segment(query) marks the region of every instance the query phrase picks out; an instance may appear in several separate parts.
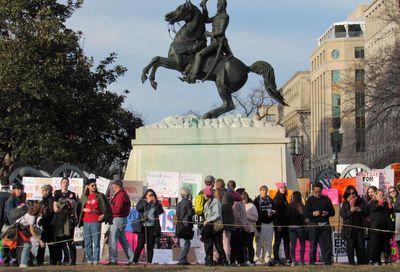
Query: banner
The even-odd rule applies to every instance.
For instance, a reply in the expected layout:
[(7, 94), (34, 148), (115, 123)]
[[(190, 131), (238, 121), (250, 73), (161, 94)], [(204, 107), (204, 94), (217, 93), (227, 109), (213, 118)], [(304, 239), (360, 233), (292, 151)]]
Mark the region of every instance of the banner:
[(44, 185), (48, 184), (52, 185), (52, 179), (50, 178), (30, 177), (23, 177), (22, 184), (23, 182), (24, 187), (24, 191), (26, 194), (27, 200), (36, 200), (40, 201), (43, 197), (41, 191), (41, 187)]
[(97, 190), (102, 193), (106, 195), (107, 193), (110, 182), (110, 180), (105, 178), (99, 177), (96, 180), (96, 182)]
[(333, 254), (335, 262), (337, 256), (337, 262), (341, 263), (345, 263), (348, 262), (347, 253), (347, 241), (342, 238), (341, 232), (332, 232)]
[(177, 198), (179, 195), (179, 185), (180, 181), (179, 176), (179, 172), (165, 172), (149, 171), (147, 174), (147, 188), (153, 189), (159, 197), (166, 197)]
[[(343, 197), (344, 192), (346, 188), (347, 187), (351, 185), (352, 186), (356, 188), (357, 186), (357, 181), (355, 177), (350, 178), (334, 179), (332, 181), (332, 189), (337, 189), (340, 197)], [(359, 194), (363, 194), (359, 191), (358, 190)]]
[(196, 196), (202, 188), (202, 175), (200, 174), (195, 174), (181, 173), (180, 176), (180, 188), (187, 187), (185, 188), (190, 188), (192, 193), (192, 196)]
[(124, 188), (128, 195), (130, 199), (132, 204), (134, 203), (136, 204), (140, 199), (143, 195), (143, 182), (139, 181), (123, 181), (123, 184)]
[[(83, 192), (83, 179), (81, 178), (69, 178), (70, 184), (68, 188), (68, 190), (72, 191), (73, 192), (80, 198)], [(61, 181), (61, 177), (53, 177), (52, 180), (53, 191), (61, 189), (60, 183)]]
[(160, 223), (161, 227), (161, 231), (164, 233), (165, 232), (170, 232), (175, 233), (175, 228), (174, 219), (176, 216), (176, 210), (174, 209), (164, 209), (164, 213), (159, 216)]
[(392, 169), (376, 169), (378, 170), (374, 170), (366, 172), (359, 172), (356, 174), (357, 188), (359, 195), (365, 195), (367, 188), (371, 186), (376, 186), (377, 188), (387, 190), (389, 187), (394, 185), (394, 170)]

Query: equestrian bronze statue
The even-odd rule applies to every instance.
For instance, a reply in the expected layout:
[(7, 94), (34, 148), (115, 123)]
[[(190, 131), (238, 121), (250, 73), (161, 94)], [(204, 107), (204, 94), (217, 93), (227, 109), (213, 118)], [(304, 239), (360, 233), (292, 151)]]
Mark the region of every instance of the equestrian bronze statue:
[[(156, 72), (159, 67), (176, 70), (182, 73), (181, 80), (190, 83), (194, 83), (198, 80), (203, 81), (214, 81), (217, 87), (220, 96), (223, 102), (223, 105), (204, 114), (203, 118), (216, 118), (221, 115), (234, 109), (235, 107), (231, 94), (241, 89), (247, 81), (249, 71), (263, 76), (265, 87), (271, 98), (284, 105), (287, 105), (276, 86), (274, 71), (271, 65), (264, 61), (257, 61), (249, 67), (245, 65), (242, 61), (233, 56), (232, 52), (226, 39), (225, 32), (229, 23), (229, 16), (226, 12), (227, 3), (226, 0), (218, 0), (217, 9), (217, 13), (214, 17), (209, 18), (206, 4), (208, 0), (202, 0), (201, 5), (202, 11), (190, 2), (190, 0), (186, 0), (184, 4), (180, 5), (176, 10), (166, 14), (165, 19), (168, 23), (172, 25), (183, 20), (184, 24), (177, 32), (171, 45), (169, 51), (167, 58), (158, 56), (153, 58), (151, 61), (143, 70), (141, 79), (143, 83), (147, 80), (147, 76), (150, 71), (149, 79), (152, 87), (156, 90), (157, 86), (155, 79)], [(212, 23), (212, 32), (206, 31), (206, 23)], [(207, 47), (207, 37), (211, 37), (211, 42)]]

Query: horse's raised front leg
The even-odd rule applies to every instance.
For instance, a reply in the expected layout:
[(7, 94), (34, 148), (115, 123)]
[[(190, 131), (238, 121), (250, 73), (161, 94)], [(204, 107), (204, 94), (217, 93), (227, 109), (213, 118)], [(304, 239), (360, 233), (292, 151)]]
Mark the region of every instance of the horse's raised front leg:
[(145, 66), (142, 72), (142, 75), (141, 78), (143, 84), (147, 79), (147, 75), (149, 71), (157, 62), (160, 57), (158, 56), (157, 56), (153, 58), (147, 66)]
[(152, 68), (151, 67), (151, 72), (149, 77), (151, 85), (156, 91), (157, 87), (157, 82), (155, 81), (155, 77), (157, 70), (160, 66), (165, 68), (167, 69), (178, 70), (179, 72), (179, 67), (175, 60), (170, 58), (158, 57), (157, 57), (152, 60), (156, 59), (154, 64)]

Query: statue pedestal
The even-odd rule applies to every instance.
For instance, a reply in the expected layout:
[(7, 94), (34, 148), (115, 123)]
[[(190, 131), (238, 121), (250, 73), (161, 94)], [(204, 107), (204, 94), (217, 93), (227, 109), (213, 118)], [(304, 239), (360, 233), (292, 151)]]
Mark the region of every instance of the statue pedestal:
[[(289, 173), (287, 165), (289, 164), (286, 145), (290, 141), (285, 136), (284, 128), (267, 124), (255, 124), (259, 127), (234, 127), (234, 122), (225, 122), (232, 125), (221, 125), (221, 120), (217, 126), (211, 121), (210, 126), (194, 122), (194, 126), (190, 127), (191, 122), (182, 124), (177, 127), (165, 127), (163, 123), (138, 129), (136, 134), (126, 171), (125, 180), (134, 180), (146, 182), (147, 171), (161, 171), (202, 174), (203, 178), (208, 175), (212, 175), (216, 178), (223, 178), (226, 182), (232, 179), (236, 181), (238, 187), (244, 187), (251, 197), (258, 195), (260, 186), (264, 184), (275, 189), (275, 182), (282, 181), (288, 182), (288, 187), (292, 189), (298, 189), (296, 177)], [(249, 122), (241, 120), (246, 126)]]

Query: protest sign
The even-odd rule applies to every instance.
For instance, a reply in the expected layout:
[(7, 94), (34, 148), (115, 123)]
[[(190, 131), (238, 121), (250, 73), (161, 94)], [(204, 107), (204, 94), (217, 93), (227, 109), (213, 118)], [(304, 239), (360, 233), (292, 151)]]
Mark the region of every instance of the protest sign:
[(202, 175), (200, 174), (180, 173), (180, 188), (186, 187), (187, 188), (191, 189), (192, 195), (197, 195), (202, 188), (201, 189), (202, 183)]
[(147, 174), (147, 187), (153, 189), (159, 197), (166, 197), (177, 198), (179, 195), (179, 183), (180, 181), (179, 176), (179, 172), (167, 172), (149, 171)]
[(342, 197), (346, 187), (350, 186), (350, 185), (356, 188), (357, 186), (357, 181), (355, 177), (350, 178), (334, 179), (332, 181), (332, 189), (337, 189), (340, 197)]
[(161, 227), (161, 231), (164, 232), (175, 232), (175, 228), (174, 219), (176, 215), (176, 210), (174, 209), (164, 209), (164, 213), (159, 216), (159, 219)]
[(98, 191), (104, 194), (108, 194), (107, 193), (110, 182), (110, 180), (102, 177), (98, 177), (96, 180), (96, 186)]
[(124, 188), (128, 195), (132, 203), (137, 203), (139, 200), (143, 195), (143, 182), (139, 181), (123, 181), (123, 184)]
[[(68, 188), (68, 190), (72, 191), (73, 192), (79, 197), (82, 195), (83, 191), (83, 179), (81, 178), (69, 178), (69, 182), (70, 184)], [(51, 185), (53, 186), (53, 191), (61, 189), (60, 183), (62, 178), (60, 177), (54, 177), (53, 176)]]
[(327, 196), (331, 200), (333, 205), (336, 205), (340, 203), (339, 194), (338, 189), (323, 189), (321, 194)]
[(40, 201), (43, 197), (41, 193), (41, 187), (44, 185), (48, 184), (52, 185), (52, 178), (29, 177), (23, 177), (22, 184), (23, 182), (24, 187), (24, 191), (26, 194), (26, 199), (29, 200), (36, 200)]
[(356, 173), (356, 180), (357, 184), (356, 188), (360, 196), (361, 195), (365, 195), (366, 193), (367, 188), (371, 186), (376, 186), (378, 189), (379, 187), (380, 171), (378, 170), (374, 170), (372, 171), (364, 172), (360, 172)]

